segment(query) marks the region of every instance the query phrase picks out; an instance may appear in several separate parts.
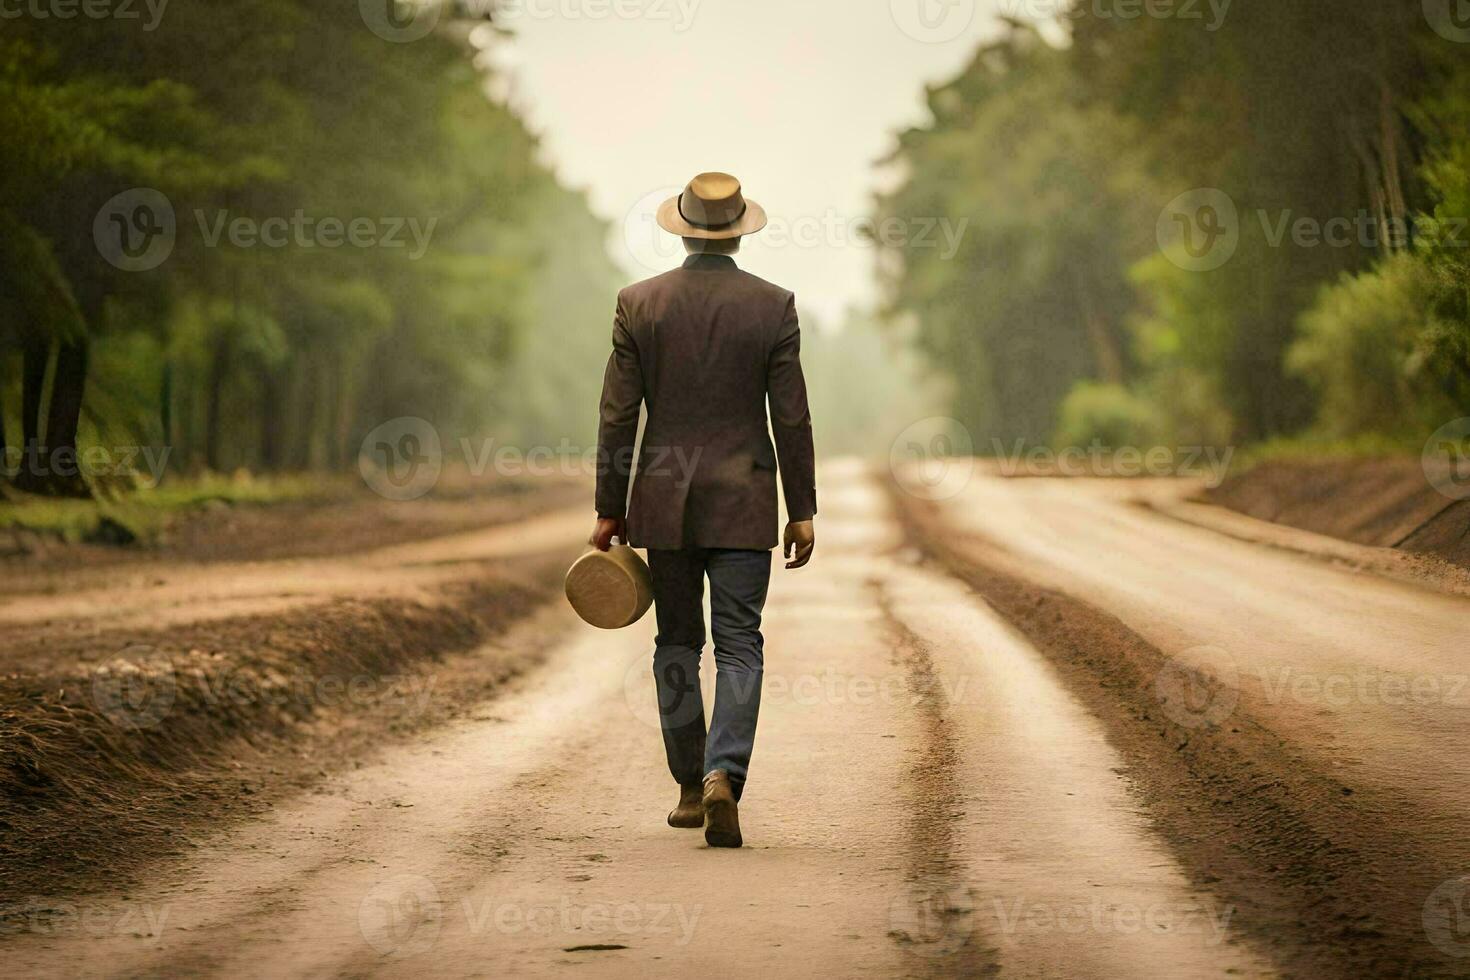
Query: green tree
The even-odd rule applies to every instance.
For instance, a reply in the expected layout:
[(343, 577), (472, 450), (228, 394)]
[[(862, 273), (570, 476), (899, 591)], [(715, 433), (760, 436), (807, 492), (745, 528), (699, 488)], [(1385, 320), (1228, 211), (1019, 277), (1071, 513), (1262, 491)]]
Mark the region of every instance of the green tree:
[[(366, 29), (355, 7), (293, 0), (205, 0), (171, 8), (151, 33), (90, 19), (9, 21), (0, 49), (0, 126), (23, 137), (0, 145), (0, 222), (3, 226), (0, 341), (18, 356), (1, 359), (0, 433), (3, 442), (6, 401), (20, 401), (19, 439), (39, 449), (147, 438), (171, 444), (175, 459), (214, 469), (340, 467), (349, 463), (364, 432), (389, 417), (422, 414), (449, 432), (491, 430), (519, 412), (506, 380), (535, 375), (559, 350), (544, 336), (580, 337), (587, 327), (572, 321), (609, 302), (614, 273), (602, 249), (603, 229), (538, 160), (538, 143), (511, 111), (493, 101), (466, 27), (448, 10), (433, 35), (411, 44), (391, 44)], [(165, 195), (177, 216), (177, 238), (168, 260), (149, 272), (125, 272), (108, 262), (92, 239), (93, 222), (104, 202), (134, 186)], [(291, 221), (299, 215), (308, 221), (365, 222), (380, 236), (395, 228), (404, 247), (362, 247), (291, 238), (284, 247), (236, 246), (228, 232), (233, 222)], [(83, 480), (26, 479), (25, 490), (87, 493)], [(544, 401), (556, 385), (522, 381)], [(553, 311), (552, 288), (576, 299)]]

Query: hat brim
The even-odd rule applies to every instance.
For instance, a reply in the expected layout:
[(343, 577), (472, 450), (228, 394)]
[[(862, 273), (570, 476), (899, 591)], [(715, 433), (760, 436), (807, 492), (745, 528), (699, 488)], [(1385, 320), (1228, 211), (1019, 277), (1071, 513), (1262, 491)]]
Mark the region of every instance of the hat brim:
[(768, 219), (765, 209), (755, 201), (747, 198), (745, 212), (734, 224), (714, 229), (702, 228), (687, 221), (679, 211), (679, 194), (661, 204), (656, 215), (657, 224), (667, 232), (682, 237), (709, 240), (722, 240), (741, 237), (759, 232), (767, 225)]
[(652, 603), (652, 578), (647, 565), (633, 548), (617, 543), (607, 553), (593, 549), (581, 556), (570, 568), (565, 579), (564, 588), (567, 599), (579, 616), (590, 625), (603, 629), (620, 629), (635, 623), (645, 614)]

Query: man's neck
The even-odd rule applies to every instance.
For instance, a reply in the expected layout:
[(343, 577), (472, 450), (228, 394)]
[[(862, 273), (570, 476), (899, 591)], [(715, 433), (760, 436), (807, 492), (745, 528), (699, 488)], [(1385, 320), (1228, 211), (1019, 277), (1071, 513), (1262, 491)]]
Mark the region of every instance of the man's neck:
[(737, 267), (732, 255), (717, 253), (691, 253), (686, 258), (682, 267), (686, 269), (728, 269)]

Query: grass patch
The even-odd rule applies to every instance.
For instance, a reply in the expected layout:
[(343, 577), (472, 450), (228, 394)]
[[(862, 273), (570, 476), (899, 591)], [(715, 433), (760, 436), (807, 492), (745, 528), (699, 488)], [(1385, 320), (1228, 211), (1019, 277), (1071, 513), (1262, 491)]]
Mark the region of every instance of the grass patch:
[(166, 512), (157, 509), (98, 501), (54, 499), (21, 494), (11, 494), (15, 499), (0, 504), (0, 528), (26, 530), (58, 537), (69, 542), (103, 540), (110, 534), (121, 542), (154, 540), (166, 524)]
[(346, 483), (334, 477), (296, 475), (261, 477), (206, 475), (184, 480), (171, 480), (157, 488), (105, 491), (92, 500), (63, 499), (24, 494), (6, 486), (0, 499), (0, 529), (22, 529), (59, 538), (66, 541), (122, 544), (154, 542), (176, 515), (209, 506), (266, 505), (288, 501), (338, 498), (348, 493)]
[(1231, 469), (1234, 474), (1242, 473), (1261, 463), (1282, 460), (1331, 460), (1418, 456), (1424, 449), (1422, 438), (1396, 437), (1377, 434), (1364, 434), (1354, 437), (1338, 438), (1304, 435), (1280, 437), (1240, 447), (1233, 458)]

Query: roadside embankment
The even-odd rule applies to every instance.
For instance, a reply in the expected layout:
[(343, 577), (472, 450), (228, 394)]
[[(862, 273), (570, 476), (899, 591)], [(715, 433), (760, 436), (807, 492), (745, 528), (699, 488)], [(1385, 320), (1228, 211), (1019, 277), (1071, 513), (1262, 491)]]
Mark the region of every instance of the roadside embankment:
[(1425, 463), (1415, 456), (1328, 460), (1282, 459), (1265, 461), (1225, 480), (1221, 485), (1204, 493), (1209, 502), (1257, 518), (1365, 545), (1398, 549), (1408, 553), (1433, 557), (1470, 569), (1470, 486), (1464, 486), (1458, 497), (1453, 495), (1457, 486), (1451, 473), (1427, 473)]
[[(194, 834), (219, 821), (254, 812), (288, 789), (309, 787), (322, 773), (359, 762), (387, 740), (454, 717), (493, 695), (504, 683), (538, 663), (545, 649), (515, 631), (546, 616), (584, 531), (581, 509), (547, 512), (533, 494), (507, 500), (486, 497), (478, 504), (479, 527), (461, 531), (477, 507), (456, 502), (401, 505), (383, 532), (375, 505), (320, 513), (299, 510), (291, 550), (297, 557), (275, 557), (285, 544), (271, 534), (270, 560), (216, 561), (230, 527), (196, 530), (198, 552), (179, 561), (151, 550), (112, 564), (75, 566), (66, 552), (7, 563), (0, 576), (17, 584), (0, 605), (0, 857), (0, 874), (10, 894), (49, 894), (123, 881), (150, 864), (187, 854)], [(288, 519), (263, 507), (242, 519), (263, 528)], [(565, 625), (565, 617), (551, 617), (541, 634)], [(416, 523), (426, 537), (411, 539)]]

